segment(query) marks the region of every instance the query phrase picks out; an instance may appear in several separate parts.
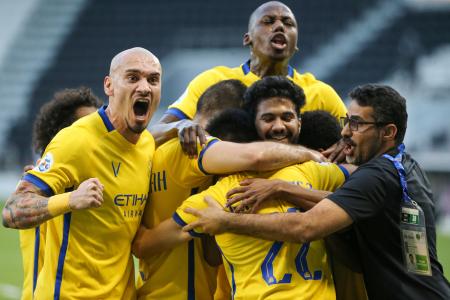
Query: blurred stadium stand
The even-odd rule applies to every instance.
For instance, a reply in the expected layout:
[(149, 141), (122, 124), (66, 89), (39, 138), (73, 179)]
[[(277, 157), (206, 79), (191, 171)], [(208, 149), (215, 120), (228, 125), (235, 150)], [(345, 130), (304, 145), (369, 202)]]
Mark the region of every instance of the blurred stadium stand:
[[(9, 170), (32, 161), (31, 141), (31, 125), (40, 106), (51, 98), (55, 90), (83, 85), (93, 88), (97, 95), (104, 97), (102, 83), (112, 57), (121, 50), (135, 46), (147, 47), (161, 59), (163, 67), (163, 90), (161, 108), (154, 120), (178, 97), (191, 79), (201, 71), (216, 65), (238, 66), (248, 58), (248, 49), (242, 47), (242, 36), (246, 31), (249, 14), (263, 1), (209, 1), (193, 0), (189, 1), (101, 0), (92, 1), (28, 0), (34, 9), (17, 17), (22, 19), (23, 26), (15, 34), (14, 40), (5, 51), (0, 66), (0, 123), (1, 145), (0, 169)], [(408, 149), (418, 156), (425, 168), (440, 178), (449, 178), (450, 170), (450, 39), (450, 0), (317, 0), (303, 1), (284, 1), (293, 11), (299, 22), (299, 52), (291, 63), (301, 72), (311, 72), (334, 87), (344, 100), (351, 87), (368, 82), (382, 82), (391, 84), (407, 97), (410, 120), (406, 139)], [(1, 14), (8, 14), (2, 2), (0, 8)], [(0, 17), (0, 27), (8, 26)]]

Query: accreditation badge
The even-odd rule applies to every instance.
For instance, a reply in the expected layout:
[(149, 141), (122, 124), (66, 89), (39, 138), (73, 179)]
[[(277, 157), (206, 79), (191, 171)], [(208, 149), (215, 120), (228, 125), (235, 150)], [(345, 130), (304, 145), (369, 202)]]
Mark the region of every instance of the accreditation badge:
[(425, 223), (425, 217), (423, 212), (419, 205), (414, 201), (407, 203), (403, 202), (401, 206), (400, 222), (400, 226), (402, 242), (402, 249), (404, 261), (404, 265), (407, 271), (415, 274), (431, 276), (432, 275), (430, 262)]

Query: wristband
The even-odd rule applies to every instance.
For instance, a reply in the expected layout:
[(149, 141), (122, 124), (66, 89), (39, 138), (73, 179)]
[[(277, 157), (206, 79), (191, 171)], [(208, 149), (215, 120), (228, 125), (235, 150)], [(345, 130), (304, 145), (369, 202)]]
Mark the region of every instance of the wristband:
[(48, 210), (50, 214), (50, 215), (54, 217), (71, 211), (69, 204), (69, 199), (71, 192), (67, 192), (69, 193), (66, 193), (55, 195), (49, 198), (48, 203)]

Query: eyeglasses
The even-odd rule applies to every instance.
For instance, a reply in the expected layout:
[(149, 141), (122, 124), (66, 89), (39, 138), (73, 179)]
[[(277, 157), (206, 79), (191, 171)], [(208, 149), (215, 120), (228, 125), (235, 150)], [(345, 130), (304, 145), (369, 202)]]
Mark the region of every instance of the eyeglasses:
[(341, 117), (340, 119), (340, 123), (342, 128), (346, 126), (348, 124), (351, 131), (358, 131), (359, 124), (360, 125), (370, 124), (378, 126), (390, 124), (387, 122), (375, 122), (361, 121), (353, 118), (345, 117)]

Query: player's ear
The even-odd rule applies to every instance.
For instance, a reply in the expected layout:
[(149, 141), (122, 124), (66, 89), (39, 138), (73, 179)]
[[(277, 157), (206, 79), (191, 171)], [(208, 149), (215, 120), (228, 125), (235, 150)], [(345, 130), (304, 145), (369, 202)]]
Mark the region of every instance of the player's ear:
[(243, 46), (250, 46), (252, 43), (251, 38), (248, 32), (244, 34), (243, 39)]
[(111, 96), (113, 95), (113, 91), (112, 80), (110, 76), (106, 76), (104, 80), (104, 91), (107, 96)]

